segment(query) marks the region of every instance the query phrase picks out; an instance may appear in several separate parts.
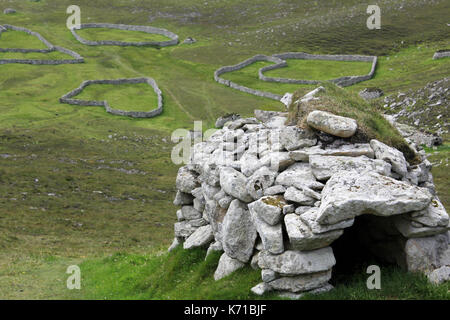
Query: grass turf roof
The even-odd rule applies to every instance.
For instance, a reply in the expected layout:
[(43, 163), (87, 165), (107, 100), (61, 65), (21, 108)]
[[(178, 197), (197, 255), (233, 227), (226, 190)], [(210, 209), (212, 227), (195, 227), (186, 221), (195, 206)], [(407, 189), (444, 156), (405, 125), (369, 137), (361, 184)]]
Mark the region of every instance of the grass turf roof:
[(367, 142), (372, 139), (376, 139), (384, 143), (394, 147), (403, 152), (407, 160), (411, 163), (417, 162), (417, 156), (398, 131), (384, 118), (380, 112), (379, 102), (374, 101), (370, 102), (366, 101), (354, 93), (345, 90), (329, 82), (325, 82), (321, 85), (326, 89), (317, 94), (320, 100), (313, 100), (306, 104), (295, 102), (304, 95), (304, 90), (299, 90), (295, 92), (289, 110), (288, 122), (295, 124), (302, 128), (306, 128), (306, 118), (309, 113), (314, 110), (318, 110), (327, 111), (337, 115), (352, 118), (356, 120), (358, 124), (358, 129), (354, 137), (349, 139), (354, 142)]

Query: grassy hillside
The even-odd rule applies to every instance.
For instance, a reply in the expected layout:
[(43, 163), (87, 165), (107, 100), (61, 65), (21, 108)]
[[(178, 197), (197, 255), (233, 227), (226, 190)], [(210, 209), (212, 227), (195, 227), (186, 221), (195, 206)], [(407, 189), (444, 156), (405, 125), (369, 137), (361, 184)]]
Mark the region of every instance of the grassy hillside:
[[(203, 120), (204, 128), (211, 127), (218, 116), (232, 112), (249, 115), (256, 109), (283, 110), (284, 106), (278, 102), (242, 93), (218, 84), (213, 79), (214, 70), (224, 65), (235, 64), (258, 53), (271, 54), (288, 51), (330, 54), (334, 53), (382, 55), (374, 79), (345, 89), (353, 93), (367, 86), (379, 86), (387, 93), (420, 86), (448, 75), (449, 59), (431, 60), (434, 50), (450, 47), (447, 26), (448, 1), (379, 1), (382, 11), (382, 30), (366, 29), (366, 6), (358, 1), (279, 1), (257, 0), (244, 2), (235, 0), (208, 1), (184, 0), (128, 1), (122, 0), (78, 1), (83, 21), (150, 25), (165, 28), (178, 34), (182, 40), (190, 36), (198, 43), (161, 48), (90, 47), (77, 42), (66, 28), (66, 7), (73, 3), (68, 0), (15, 1), (0, 2), (0, 12), (6, 7), (16, 8), (17, 14), (1, 14), (0, 23), (25, 27), (40, 33), (52, 43), (76, 51), (85, 58), (86, 63), (75, 65), (41, 66), (10, 64), (0, 66), (0, 298), (52, 298), (67, 297), (65, 270), (69, 264), (101, 265), (105, 256), (121, 252), (139, 257), (169, 244), (172, 237), (176, 209), (172, 204), (177, 167), (170, 160), (170, 133), (177, 128), (192, 128), (194, 120)], [(135, 119), (113, 116), (98, 107), (79, 107), (59, 103), (57, 99), (87, 79), (108, 79), (144, 76), (155, 78), (163, 93), (164, 113), (153, 119)], [(143, 108), (154, 103), (153, 91), (142, 91), (139, 86), (115, 88), (91, 86), (82, 94), (84, 98), (109, 99), (114, 108)], [(280, 85), (256, 81), (257, 64), (228, 75), (240, 84), (279, 93), (310, 90), (311, 86)], [(303, 74), (326, 79), (348, 70), (339, 64), (326, 65), (289, 61), (289, 67), (275, 72), (292, 75)], [(0, 38), (0, 47), (41, 47), (35, 38), (19, 33), (5, 32)], [(435, 172), (444, 203), (448, 207), (447, 170), (441, 165)], [(93, 37), (123, 40), (124, 34), (115, 31), (81, 30)], [(0, 57), (61, 58), (60, 53), (38, 54), (0, 53)], [(145, 40), (146, 35), (130, 33), (131, 40)], [(448, 154), (437, 150), (439, 159), (448, 158)], [(247, 287), (241, 291), (242, 297), (248, 297)], [(93, 291), (82, 297), (99, 296)], [(99, 284), (98, 290), (108, 291)]]

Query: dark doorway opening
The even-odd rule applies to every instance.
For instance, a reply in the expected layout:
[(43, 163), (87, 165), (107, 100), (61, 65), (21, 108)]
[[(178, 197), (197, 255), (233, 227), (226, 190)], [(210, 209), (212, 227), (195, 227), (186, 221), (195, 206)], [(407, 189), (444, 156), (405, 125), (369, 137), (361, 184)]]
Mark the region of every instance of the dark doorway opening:
[(371, 265), (378, 265), (380, 268), (393, 265), (404, 266), (404, 255), (403, 251), (404, 245), (404, 239), (394, 226), (391, 218), (381, 217), (368, 214), (356, 217), (353, 226), (344, 230), (344, 234), (331, 245), (336, 259), (336, 264), (333, 269), (333, 275), (330, 283), (334, 285), (347, 282), (356, 275), (366, 275), (367, 268)]

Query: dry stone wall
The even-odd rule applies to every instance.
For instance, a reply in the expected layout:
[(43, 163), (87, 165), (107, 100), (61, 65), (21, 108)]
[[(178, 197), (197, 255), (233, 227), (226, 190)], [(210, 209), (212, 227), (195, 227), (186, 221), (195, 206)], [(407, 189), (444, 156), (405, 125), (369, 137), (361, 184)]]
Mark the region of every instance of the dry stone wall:
[(127, 25), (121, 24), (97, 23), (89, 23), (85, 24), (81, 24), (79, 29), (96, 28), (116, 29), (120, 30), (133, 31), (139, 31), (151, 34), (157, 34), (162, 35), (167, 37), (172, 40), (164, 41), (151, 41), (135, 42), (131, 42), (108, 40), (99, 40), (93, 41), (84, 39), (84, 38), (77, 34), (76, 29), (71, 29), (73, 36), (80, 42), (86, 45), (97, 46), (103, 45), (126, 46), (145, 46), (164, 47), (168, 46), (177, 45), (179, 41), (178, 35), (165, 29), (148, 26)]
[(435, 54), (433, 55), (433, 59), (439, 59), (447, 57), (450, 57), (450, 50), (442, 50), (435, 52)]
[[(163, 109), (163, 102), (162, 93), (154, 79), (146, 77), (141, 78), (116, 79), (110, 80), (86, 80), (77, 88), (60, 98), (60, 103), (65, 103), (80, 106), (103, 106), (107, 112), (115, 115), (126, 116), (137, 118), (152, 118), (162, 113)], [(157, 107), (150, 111), (127, 111), (118, 109), (114, 109), (109, 105), (107, 101), (86, 100), (74, 99), (72, 98), (79, 94), (88, 86), (92, 84), (110, 84), (114, 85), (127, 84), (137, 84), (140, 83), (146, 83), (151, 86), (157, 95)]]
[(300, 52), (289, 52), (287, 53), (275, 54), (271, 56), (261, 55), (257, 55), (235, 65), (222, 67), (215, 71), (214, 76), (215, 81), (222, 84), (243, 92), (276, 100), (281, 100), (282, 96), (277, 94), (249, 88), (238, 84), (234, 82), (221, 77), (222, 74), (239, 70), (253, 63), (260, 61), (267, 61), (275, 64), (259, 69), (258, 74), (259, 79), (263, 81), (280, 83), (301, 84), (318, 84), (322, 81), (314, 80), (309, 80), (269, 77), (265, 76), (263, 72), (289, 66), (285, 60), (290, 59), (319, 60), (344, 61), (357, 61), (372, 62), (371, 70), (367, 75), (351, 76), (342, 77), (330, 80), (340, 86), (348, 86), (371, 79), (374, 75), (377, 63), (377, 56), (347, 55), (317, 55)]
[(48, 53), (57, 51), (69, 55), (74, 59), (0, 59), (0, 64), (4, 64), (17, 63), (22, 64), (45, 65), (49, 65), (72, 64), (83, 63), (84, 59), (81, 55), (71, 50), (61, 47), (53, 45), (38, 33), (22, 27), (18, 27), (6, 24), (4, 25), (0, 25), (0, 38), (2, 33), (7, 32), (8, 30), (24, 32), (37, 38), (48, 48), (46, 49), (35, 49), (13, 48), (0, 48), (0, 52), (34, 53)]
[(402, 152), (377, 140), (371, 140), (364, 143), (352, 143), (351, 136), (357, 132), (359, 124), (353, 119), (338, 116), (322, 111), (313, 111), (307, 116), (307, 129), (286, 125), (287, 114), (257, 110), (254, 118), (233, 118), (206, 140), (193, 146), (189, 163), (179, 169), (176, 181), (177, 194), (173, 203), (181, 208), (176, 213), (178, 221), (174, 226), (175, 238), (169, 251), (181, 244), (185, 250), (197, 247), (208, 248), (206, 255), (213, 251), (222, 252), (214, 277), (217, 281), (248, 264), (261, 271), (261, 282), (251, 289), (256, 295), (273, 290), (286, 297), (297, 298), (306, 292), (317, 293), (333, 289), (329, 282), (336, 260), (333, 246), (335, 241), (344, 235), (344, 229), (361, 227), (365, 217), (374, 218), (366, 224), (367, 232), (357, 233), (366, 236), (353, 242), (366, 242), (367, 250), (377, 257), (397, 263), (410, 271), (423, 271), (433, 279), (440, 279), (450, 265), (450, 250), (448, 245), (449, 216), (436, 194), (431, 173), (431, 165), (423, 151), (416, 151), (420, 163), (413, 165), (407, 162)]

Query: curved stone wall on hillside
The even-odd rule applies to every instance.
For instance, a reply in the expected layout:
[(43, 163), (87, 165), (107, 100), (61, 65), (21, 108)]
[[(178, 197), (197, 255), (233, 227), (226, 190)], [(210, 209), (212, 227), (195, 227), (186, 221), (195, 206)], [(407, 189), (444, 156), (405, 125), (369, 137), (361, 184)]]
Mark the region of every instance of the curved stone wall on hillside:
[(273, 56), (260, 55), (256, 55), (242, 62), (235, 65), (222, 67), (215, 71), (214, 76), (215, 81), (240, 91), (252, 94), (258, 96), (264, 97), (280, 101), (279, 100), (283, 97), (280, 95), (276, 94), (259, 90), (252, 89), (238, 84), (229, 80), (222, 78), (221, 75), (230, 72), (236, 71), (248, 66), (256, 62), (262, 61), (266, 61), (274, 63), (278, 65), (282, 64), (286, 62), (278, 58)]
[(17, 63), (22, 64), (45, 65), (74, 64), (79, 63), (83, 63), (84, 59), (81, 55), (71, 50), (61, 47), (53, 45), (38, 33), (25, 28), (6, 24), (0, 27), (0, 38), (2, 33), (9, 31), (7, 30), (19, 31), (24, 32), (37, 38), (48, 48), (46, 49), (37, 49), (15, 48), (0, 48), (0, 52), (6, 52), (29, 53), (48, 53), (57, 51), (68, 55), (72, 57), (73, 59), (29, 59), (0, 59), (0, 64), (4, 64)]
[[(154, 79), (146, 77), (141, 78), (116, 79), (110, 80), (84, 80), (80, 86), (60, 98), (60, 103), (65, 103), (80, 106), (103, 106), (107, 112), (115, 115), (126, 116), (137, 118), (152, 118), (162, 113), (163, 109), (163, 102), (162, 93)], [(126, 84), (137, 84), (139, 83), (146, 83), (151, 86), (157, 95), (158, 102), (156, 108), (150, 111), (127, 111), (118, 109), (114, 109), (109, 105), (107, 101), (87, 100), (73, 99), (73, 97), (79, 94), (88, 86), (92, 84), (111, 84), (115, 85)]]
[(167, 41), (153, 41), (131, 42), (120, 41), (110, 40), (98, 40), (94, 41), (85, 39), (76, 33), (76, 29), (71, 29), (73, 36), (80, 42), (86, 45), (97, 46), (103, 45), (126, 46), (145, 46), (164, 47), (173, 45), (177, 45), (179, 41), (178, 35), (165, 29), (148, 26), (127, 25), (121, 24), (97, 23), (89, 23), (85, 24), (81, 24), (79, 29), (96, 28), (116, 29), (120, 30), (133, 31), (139, 31), (151, 34), (157, 34), (165, 36), (171, 39)]
[(434, 56), (433, 54), (433, 59), (438, 59), (448, 57), (450, 57), (450, 50), (445, 50), (447, 51), (439, 51), (435, 52)]
[(374, 75), (377, 63), (377, 56), (347, 55), (318, 55), (301, 52), (289, 52), (287, 53), (275, 54), (271, 56), (261, 55), (257, 55), (233, 66), (228, 66), (222, 67), (215, 71), (214, 76), (215, 81), (240, 91), (259, 96), (270, 98), (276, 100), (280, 100), (282, 96), (268, 92), (252, 89), (235, 83), (220, 77), (222, 74), (239, 70), (257, 61), (267, 61), (275, 64), (259, 69), (258, 74), (259, 79), (263, 81), (280, 83), (301, 84), (318, 84), (322, 81), (316, 80), (309, 80), (269, 77), (265, 76), (264, 72), (287, 66), (286, 59), (324, 60), (339, 61), (357, 61), (372, 62), (371, 71), (366, 75), (340, 77), (329, 81), (343, 87), (348, 86), (371, 79)]

